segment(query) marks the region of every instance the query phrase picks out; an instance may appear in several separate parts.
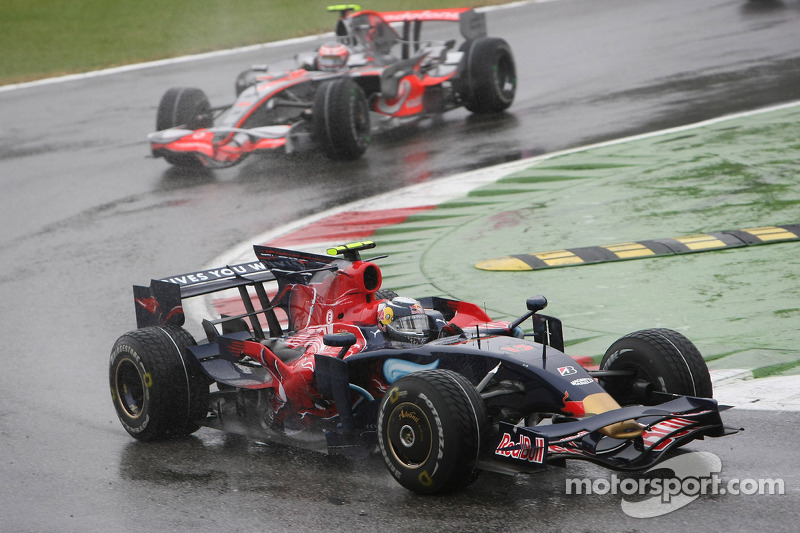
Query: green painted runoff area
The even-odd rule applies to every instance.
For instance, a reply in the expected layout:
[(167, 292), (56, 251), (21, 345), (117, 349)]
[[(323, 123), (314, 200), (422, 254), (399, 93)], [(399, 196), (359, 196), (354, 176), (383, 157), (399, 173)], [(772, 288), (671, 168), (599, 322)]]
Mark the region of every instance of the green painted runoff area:
[(556, 269), (514, 272), (482, 271), (473, 265), (488, 259), (534, 251), (582, 247), (725, 230), (800, 223), (800, 104), (703, 125), (542, 158), (525, 168), (399, 224), (379, 230), (372, 238), (389, 258), (381, 260), (385, 286), (407, 296), (437, 295), (467, 300), (483, 305), (495, 318), (513, 318), (525, 312), (525, 298), (541, 293), (550, 300), (546, 313), (563, 319), (569, 354), (599, 357), (618, 337), (641, 328), (664, 327), (680, 331), (697, 345), (712, 369), (751, 368), (756, 376), (800, 373), (800, 242), (791, 242)]

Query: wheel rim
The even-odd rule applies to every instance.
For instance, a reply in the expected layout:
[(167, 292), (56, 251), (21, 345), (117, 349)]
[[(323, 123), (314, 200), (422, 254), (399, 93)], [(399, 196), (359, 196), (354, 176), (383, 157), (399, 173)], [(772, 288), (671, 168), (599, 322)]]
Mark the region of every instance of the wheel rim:
[(631, 387), (636, 381), (645, 381), (651, 384), (656, 389), (663, 392), (666, 392), (664, 383), (660, 381), (657, 375), (652, 375), (645, 366), (634, 363), (627, 363), (614, 370), (623, 370), (635, 372), (635, 375), (631, 377), (630, 382)]
[(610, 365), (607, 369), (618, 371), (631, 371), (635, 374), (621, 382), (604, 383), (604, 388), (609, 391), (613, 392), (612, 396), (619, 397), (623, 405), (627, 403), (637, 403), (641, 400), (634, 391), (637, 383), (644, 382), (649, 383), (652, 388), (650, 390), (658, 392), (666, 392), (666, 387), (662, 380), (656, 375), (651, 375), (647, 368), (639, 364), (632, 362), (627, 362), (615, 365)]
[(508, 57), (505, 56), (501, 56), (498, 61), (495, 68), (499, 88), (504, 99), (508, 100), (512, 99), (515, 93), (516, 81), (514, 73), (514, 69)]
[(121, 360), (116, 367), (115, 378), (115, 391), (118, 404), (124, 412), (127, 417), (134, 419), (140, 417), (144, 411), (145, 397), (145, 385), (143, 377), (134, 361), (126, 358)]
[(354, 128), (354, 138), (357, 139), (359, 145), (364, 146), (368, 140), (370, 130), (368, 109), (364, 100), (359, 97), (357, 92), (354, 88), (352, 100), (354, 120), (353, 126)]
[(424, 465), (432, 453), (432, 434), (429, 419), (419, 406), (407, 402), (398, 405), (392, 411), (389, 417), (386, 431), (391, 453), (395, 461), (406, 468), (413, 469)]

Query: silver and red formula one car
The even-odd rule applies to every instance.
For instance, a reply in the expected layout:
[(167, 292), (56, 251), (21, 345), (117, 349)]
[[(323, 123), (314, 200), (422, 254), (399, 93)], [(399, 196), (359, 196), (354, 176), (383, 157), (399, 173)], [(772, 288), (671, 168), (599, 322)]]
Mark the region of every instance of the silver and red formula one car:
[[(295, 68), (273, 74), (264, 66), (256, 66), (241, 73), (235, 82), (236, 100), (230, 105), (212, 107), (203, 90), (189, 87), (172, 88), (164, 94), (157, 110), (156, 131), (148, 136), (153, 155), (179, 166), (203, 165), (212, 168), (222, 168), (237, 164), (250, 154), (263, 151), (282, 150), (288, 153), (310, 147), (320, 147), (329, 158), (343, 160), (357, 159), (363, 155), (374, 132), (394, 125), (437, 115), (462, 106), (474, 113), (498, 113), (511, 106), (516, 90), (516, 70), (511, 48), (502, 38), (487, 37), (485, 15), (468, 8), (377, 13), (352, 5), (329, 7), (341, 14), (335, 29), (336, 41), (323, 45), (317, 52), (298, 56)], [(441, 34), (441, 25), (457, 27), (463, 40), (456, 49), (456, 38), (434, 40), (425, 38), (422, 29), (432, 26)]]
[[(705, 362), (694, 345), (680, 333), (666, 329), (641, 330), (621, 338), (608, 349), (597, 370), (587, 370), (565, 353), (560, 320), (540, 313), (547, 303), (543, 296), (527, 299), (527, 312), (511, 322), (494, 321), (476, 304), (437, 297), (406, 298), (381, 288), (382, 275), (375, 258), (362, 259), (360, 253), (375, 246), (370, 241), (333, 248), (325, 255), (255, 245), (256, 261), (155, 280), (148, 286), (133, 287), (138, 329), (120, 336), (111, 351), (109, 376), (113, 402), (122, 425), (134, 438), (144, 441), (189, 435), (204, 426), (266, 440), (359, 457), (379, 449), (391, 475), (403, 486), (422, 495), (457, 490), (471, 484), (482, 469), (506, 473), (532, 472), (571, 460), (587, 460), (616, 470), (643, 471), (663, 459), (667, 452), (693, 440), (736, 432), (723, 426)], [(244, 313), (203, 319), (204, 339), (198, 344), (184, 328), (183, 299), (229, 290), (238, 291)]]

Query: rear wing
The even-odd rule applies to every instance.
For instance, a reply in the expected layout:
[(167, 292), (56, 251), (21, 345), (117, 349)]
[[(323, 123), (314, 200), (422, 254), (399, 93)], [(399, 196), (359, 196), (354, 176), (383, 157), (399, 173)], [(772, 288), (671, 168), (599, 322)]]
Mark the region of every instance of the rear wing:
[[(408, 59), (418, 51), (422, 45), (421, 34), (424, 22), (458, 22), (461, 35), (467, 40), (487, 36), (485, 15), (470, 8), (462, 8), (398, 11), (393, 12), (357, 11), (347, 14), (348, 10), (359, 6), (330, 6), (334, 8), (349, 8), (342, 11), (343, 15), (337, 24), (336, 33), (338, 39), (349, 46), (361, 44), (382, 54), (387, 55), (395, 44), (402, 43), (402, 52), (401, 59)], [(400, 34), (391, 25), (403, 25)]]
[(476, 39), (487, 35), (485, 15), (477, 12), (470, 8), (455, 8), (449, 9), (390, 12), (383, 12), (379, 14), (387, 23), (402, 23), (402, 59), (406, 59), (418, 52), (423, 43), (421, 35), (424, 22), (458, 22), (461, 35), (467, 40)]
[[(262, 333), (260, 325), (255, 315), (264, 312), (270, 325), (270, 332), (280, 333), (278, 322), (271, 310), (264, 283), (274, 281), (275, 277), (260, 260), (235, 265), (187, 273), (166, 278), (152, 280), (149, 286), (133, 286), (136, 319), (138, 328), (163, 325), (181, 326), (186, 323), (181, 300), (229, 289), (238, 288), (247, 312), (245, 315), (225, 318), (211, 323), (217, 323), (249, 316), (255, 332)], [(248, 290), (250, 286), (255, 287), (262, 309), (255, 311)]]
[(414, 28), (417, 33), (423, 22), (428, 21), (451, 22), (458, 22), (462, 36), (466, 39), (473, 39), (487, 35), (485, 14), (476, 12), (473, 8), (452, 8), (448, 9), (423, 10), (409, 11), (381, 12), (379, 14), (387, 23), (404, 23), (404, 34)]
[[(243, 315), (227, 316), (214, 320), (203, 320), (203, 325), (210, 342), (217, 333), (215, 325), (223, 323), (223, 330), (243, 327), (232, 323), (248, 318), (253, 332), (259, 338), (265, 337), (258, 315), (265, 316), (269, 329), (269, 336), (275, 337), (283, 334), (275, 309), (281, 307), (284, 287), (293, 284), (305, 285), (319, 272), (338, 269), (343, 259), (336, 255), (344, 255), (344, 261), (360, 261), (359, 251), (374, 248), (375, 244), (369, 241), (340, 246), (328, 250), (329, 256), (259, 245), (254, 245), (254, 251), (258, 260), (225, 267), (204, 270), (152, 280), (149, 286), (133, 286), (137, 328), (163, 325), (182, 326), (185, 322), (182, 300), (230, 289), (238, 289), (245, 311)], [(264, 284), (270, 282), (278, 282), (278, 292), (271, 301)], [(255, 309), (249, 288), (254, 288), (261, 309)]]

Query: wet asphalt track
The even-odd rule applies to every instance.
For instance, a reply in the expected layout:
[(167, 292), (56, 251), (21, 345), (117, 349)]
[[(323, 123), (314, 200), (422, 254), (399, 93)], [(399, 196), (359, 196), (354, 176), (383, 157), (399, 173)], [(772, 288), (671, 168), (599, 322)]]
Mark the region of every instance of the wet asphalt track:
[(653, 520), (633, 520), (619, 510), (619, 496), (564, 496), (565, 477), (606, 477), (608, 472), (586, 464), (517, 479), (487, 474), (466, 493), (443, 498), (417, 498), (394, 484), (377, 458), (358, 463), (230, 438), (204, 429), (186, 441), (141, 446), (128, 437), (116, 420), (107, 389), (107, 356), (116, 337), (134, 326), (130, 285), (158, 276), (193, 270), (229, 247), (253, 235), (334, 205), (472, 168), (797, 99), (800, 82), (800, 2), (583, 0), (531, 3), (488, 15), (490, 33), (505, 36), (516, 53), (519, 72), (519, 96), (507, 116), (477, 120), (458, 110), (439, 120), (377, 139), (361, 162), (334, 164), (318, 156), (252, 158), (242, 166), (214, 173), (181, 174), (146, 156), (145, 135), (152, 130), (158, 98), (169, 86), (192, 85), (206, 89), (213, 104), (231, 100), (235, 74), (250, 63), (268, 63), (314, 47), (306, 43), (68, 82), (0, 92), (0, 284), (3, 296), (0, 386), (0, 531), (307, 530), (576, 530), (739, 529), (743, 526), (790, 531), (798, 516), (798, 476), (795, 452), (799, 415), (729, 411), (727, 422), (749, 428), (743, 435), (691, 446), (721, 455), (724, 476), (740, 478), (783, 477), (788, 488), (786, 497), (704, 497), (682, 510)]

